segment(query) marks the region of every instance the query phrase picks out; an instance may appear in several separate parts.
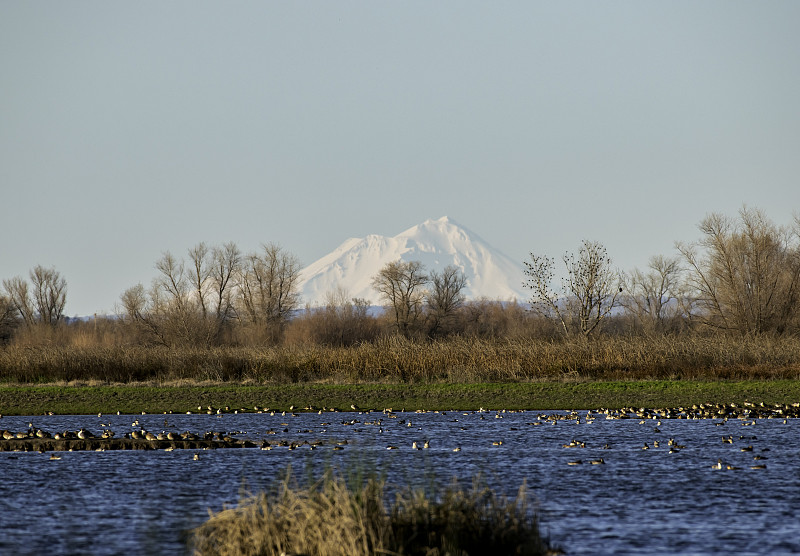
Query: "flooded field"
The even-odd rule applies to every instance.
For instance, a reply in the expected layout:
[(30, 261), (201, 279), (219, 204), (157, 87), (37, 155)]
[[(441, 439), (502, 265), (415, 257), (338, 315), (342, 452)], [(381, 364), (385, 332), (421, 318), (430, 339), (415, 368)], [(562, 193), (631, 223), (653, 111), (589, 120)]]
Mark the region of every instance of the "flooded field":
[(800, 419), (685, 419), (629, 415), (627, 419), (610, 419), (598, 412), (425, 412), (421, 413), (261, 413), (206, 415), (127, 415), (2, 417), (0, 430), (61, 432), (84, 429), (96, 437), (112, 430), (116, 439), (140, 430), (167, 435), (190, 432), (201, 437), (211, 432), (251, 442), (254, 447), (235, 449), (190, 449), (0, 452), (0, 554), (185, 554), (185, 532), (206, 520), (208, 512), (236, 502), (241, 495), (270, 487), (290, 464), (300, 482), (319, 476), (328, 466), (345, 473), (378, 473), (395, 485), (448, 483), (455, 477), (469, 482), (479, 472), (492, 489), (513, 496), (524, 480), (538, 508), (543, 533), (569, 554), (784, 554), (800, 552), (800, 465)]

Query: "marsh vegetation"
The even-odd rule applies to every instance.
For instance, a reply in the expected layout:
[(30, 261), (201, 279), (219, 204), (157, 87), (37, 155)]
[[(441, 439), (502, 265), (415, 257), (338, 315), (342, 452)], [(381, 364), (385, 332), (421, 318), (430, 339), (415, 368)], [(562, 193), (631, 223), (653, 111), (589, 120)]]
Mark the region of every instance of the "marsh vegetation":
[(550, 554), (547, 542), (541, 538), (536, 517), (528, 505), (525, 484), (521, 486), (516, 497), (510, 500), (497, 495), (477, 478), (469, 490), (455, 483), (440, 491), (418, 487), (397, 489), (393, 501), (388, 493), (385, 480), (375, 478), (346, 480), (328, 472), (323, 479), (307, 487), (298, 486), (289, 473), (281, 485), (272, 492), (263, 492), (244, 499), (235, 507), (213, 514), (207, 522), (192, 532), (192, 544), (195, 554), (229, 556), (298, 554), (367, 556), (380, 554), (417, 555), (515, 554), (532, 556)]
[(101, 383), (166, 382), (231, 382), (253, 384), (313, 382), (336, 383), (462, 383), (495, 382), (680, 379), (703, 380), (794, 379), (800, 375), (800, 342), (797, 338), (768, 336), (752, 337), (713, 336), (707, 337), (687, 335), (678, 337), (604, 337), (591, 341), (455, 338), (433, 341), (416, 341), (393, 336), (351, 346), (334, 346), (311, 344), (252, 347), (189, 347), (175, 348), (135, 346), (47, 345), (12, 345), (0, 350), (0, 380), (7, 383), (62, 383), (95, 381)]

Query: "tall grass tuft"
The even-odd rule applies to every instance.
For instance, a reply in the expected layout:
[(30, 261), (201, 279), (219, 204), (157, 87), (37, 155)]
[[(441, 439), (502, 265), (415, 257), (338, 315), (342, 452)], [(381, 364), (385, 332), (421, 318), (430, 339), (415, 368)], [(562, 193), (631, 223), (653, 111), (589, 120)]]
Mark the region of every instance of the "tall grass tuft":
[(191, 533), (190, 545), (196, 555), (242, 556), (246, 555), (273, 556), (284, 554), (327, 556), (394, 555), (446, 555), (459, 556), (491, 554), (539, 555), (548, 554), (549, 544), (540, 537), (536, 515), (528, 507), (524, 484), (514, 500), (498, 496), (477, 478), (469, 491), (454, 483), (437, 496), (426, 494), (424, 489), (405, 488), (396, 493), (394, 503), (388, 504), (385, 481), (372, 478), (351, 487), (343, 480), (327, 472), (320, 481), (307, 488), (293, 487), (289, 473), (277, 491), (270, 494), (263, 492), (241, 501), (238, 507), (211, 514), (209, 520)]

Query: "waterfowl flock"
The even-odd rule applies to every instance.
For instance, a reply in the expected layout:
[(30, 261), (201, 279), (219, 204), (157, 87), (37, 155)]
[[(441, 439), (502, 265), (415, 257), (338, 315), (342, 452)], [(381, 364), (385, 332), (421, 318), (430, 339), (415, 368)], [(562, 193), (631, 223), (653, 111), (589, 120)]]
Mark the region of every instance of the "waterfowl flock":
[[(198, 412), (221, 417), (227, 414), (256, 413), (280, 418), (280, 426), (265, 428), (261, 434), (279, 437), (274, 440), (250, 440), (243, 431), (178, 431), (168, 414), (164, 417), (163, 430), (147, 430), (144, 425), (145, 417), (128, 420), (130, 431), (112, 430), (112, 418), (102, 419), (101, 430), (86, 428), (50, 432), (28, 423), (27, 430), (0, 430), (0, 451), (31, 451), (48, 452), (82, 450), (110, 450), (143, 449), (172, 451), (177, 449), (256, 448), (266, 451), (275, 449), (298, 450), (314, 450), (328, 446), (334, 451), (342, 451), (348, 443), (344, 438), (304, 439), (293, 438), (327, 431), (335, 427), (360, 433), (367, 427), (374, 427), (379, 435), (389, 433), (397, 435), (400, 427), (417, 437), (404, 445), (393, 440), (382, 445), (387, 450), (433, 450), (434, 443), (423, 428), (428, 420), (423, 414), (438, 414), (456, 422), (463, 416), (476, 415), (481, 421), (489, 417), (497, 420), (518, 413), (535, 416), (522, 423), (517, 418), (506, 430), (517, 433), (526, 427), (565, 425), (590, 426), (599, 420), (635, 420), (631, 425), (655, 423), (644, 428), (638, 448), (654, 453), (675, 454), (688, 449), (709, 451), (709, 446), (688, 446), (668, 437), (671, 420), (711, 419), (716, 426), (754, 426), (760, 419), (780, 419), (784, 424), (800, 417), (800, 403), (767, 405), (745, 402), (741, 404), (699, 404), (688, 407), (662, 408), (601, 408), (592, 410), (537, 413), (518, 410), (430, 411), (359, 410), (354, 403), (351, 412), (342, 413), (342, 419), (323, 418), (317, 427), (293, 427), (290, 418), (313, 412), (320, 416), (341, 412), (333, 408), (289, 407), (288, 411), (261, 407), (232, 409), (228, 407), (198, 406)], [(753, 462), (732, 461), (731, 452), (724, 452), (729, 461), (715, 455), (716, 463), (709, 465), (714, 470), (767, 469), (766, 456), (767, 447), (758, 447), (756, 435), (733, 434), (729, 429), (719, 437), (720, 446), (730, 445), (732, 449), (753, 458)], [(594, 443), (579, 437), (574, 437), (557, 445), (566, 450), (607, 450), (621, 455), (578, 459), (564, 458), (565, 465), (604, 465), (625, 460), (625, 447), (607, 442)], [(485, 438), (487, 448), (517, 451), (521, 447), (507, 445), (508, 439), (498, 432), (496, 438)], [(472, 449), (453, 440), (448, 446), (448, 438), (442, 438), (434, 445), (441, 451), (456, 453)], [(505, 426), (498, 421), (492, 430)]]

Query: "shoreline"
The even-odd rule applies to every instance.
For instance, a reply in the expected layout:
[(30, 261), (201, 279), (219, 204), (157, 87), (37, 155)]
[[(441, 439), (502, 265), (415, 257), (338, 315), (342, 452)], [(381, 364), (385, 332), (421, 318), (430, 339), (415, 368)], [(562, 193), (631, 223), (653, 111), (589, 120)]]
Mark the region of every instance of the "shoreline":
[(559, 410), (636, 407), (678, 407), (704, 403), (739, 403), (790, 404), (800, 401), (800, 380), (709, 381), (705, 380), (640, 380), (626, 381), (477, 383), (420, 383), (416, 384), (376, 383), (335, 384), (321, 383), (265, 384), (204, 383), (159, 386), (122, 384), (104, 385), (0, 385), (0, 415), (88, 415), (102, 413), (182, 413), (284, 411), (352, 410), (351, 405), (362, 411), (392, 408), (396, 411), (505, 409), (514, 410)]

